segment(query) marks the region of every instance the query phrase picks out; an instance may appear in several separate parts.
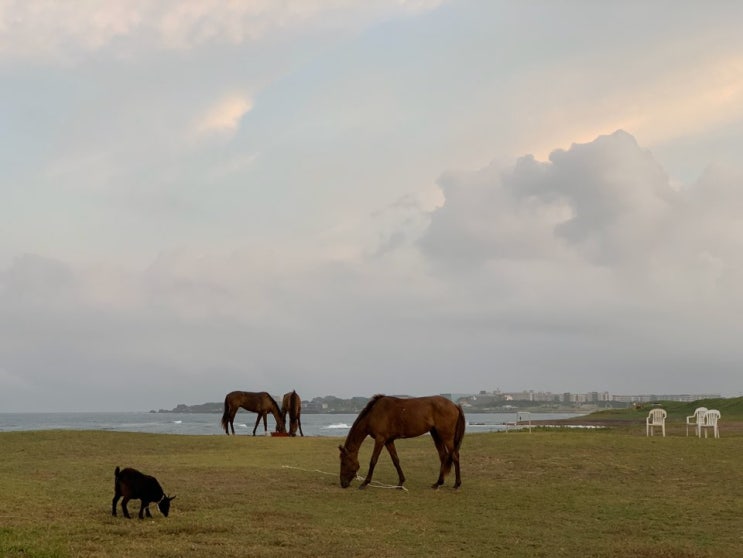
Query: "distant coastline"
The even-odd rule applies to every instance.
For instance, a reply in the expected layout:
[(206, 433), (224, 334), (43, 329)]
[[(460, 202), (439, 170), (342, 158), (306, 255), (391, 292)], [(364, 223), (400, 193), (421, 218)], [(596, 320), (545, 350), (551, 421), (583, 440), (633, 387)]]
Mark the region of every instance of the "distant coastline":
[[(607, 392), (593, 392), (586, 394), (552, 394), (548, 392), (521, 392), (503, 393), (499, 391), (490, 393), (482, 391), (476, 395), (456, 393), (440, 394), (463, 406), (465, 413), (513, 413), (518, 412), (587, 414), (598, 410), (622, 409), (654, 402), (663, 401), (691, 402), (706, 399), (716, 399), (722, 397), (718, 394), (641, 395), (611, 395)], [(302, 400), (302, 412), (306, 414), (355, 414), (360, 412), (368, 402), (370, 396), (362, 397), (341, 398), (330, 395), (315, 397), (310, 400)], [(189, 405), (181, 403), (172, 409), (151, 410), (150, 413), (223, 413), (222, 401)], [(409, 396), (404, 394), (386, 394), (401, 397)], [(280, 395), (273, 394), (274, 398), (280, 402)]]
[[(590, 404), (573, 405), (528, 401), (509, 401), (508, 403), (475, 405), (463, 403), (465, 413), (514, 413), (518, 412), (551, 413), (588, 413), (604, 407)], [(332, 396), (325, 396), (302, 402), (302, 414), (355, 414), (361, 411), (369, 400), (365, 397), (354, 397), (350, 399), (343, 399)], [(218, 414), (223, 412), (223, 402), (206, 402), (206, 403), (191, 405), (179, 404), (173, 409), (150, 410), (149, 413), (180, 413)], [(625, 403), (622, 407), (628, 407)]]

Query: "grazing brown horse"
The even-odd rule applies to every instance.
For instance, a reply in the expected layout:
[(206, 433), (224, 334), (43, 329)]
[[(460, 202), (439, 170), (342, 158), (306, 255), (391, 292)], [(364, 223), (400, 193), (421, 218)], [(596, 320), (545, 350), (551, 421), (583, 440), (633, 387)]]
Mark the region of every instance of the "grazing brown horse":
[(456, 477), (454, 488), (458, 488), (461, 484), (459, 452), (465, 430), (465, 418), (461, 407), (441, 396), (432, 396), (416, 398), (399, 398), (381, 395), (375, 395), (361, 412), (351, 427), (344, 444), (340, 447), (340, 483), (343, 488), (348, 487), (359, 469), (358, 453), (361, 445), (367, 436), (374, 438), (374, 446), (367, 475), (359, 488), (363, 489), (371, 482), (374, 469), (383, 446), (387, 448), (399, 477), (398, 487), (402, 488), (405, 478), (401, 468), (394, 443), (395, 439), (416, 437), (430, 432), (438, 452), (441, 465), (438, 480), (431, 486), (435, 489), (441, 485), (454, 464)]
[(294, 389), (292, 392), (284, 394), (281, 409), (282, 419), (286, 425), (286, 417), (288, 412), (289, 418), (289, 436), (296, 436), (297, 429), (299, 429), (300, 435), (303, 437), (301, 422), (301, 399)]
[(263, 419), (264, 431), (267, 432), (267, 414), (270, 412), (275, 418), (278, 432), (285, 432), (285, 426), (278, 405), (271, 395), (266, 392), (254, 392), (234, 391), (227, 394), (225, 398), (223, 415), (221, 420), (221, 424), (228, 436), (230, 427), (233, 435), (235, 434), (233, 421), (237, 411), (241, 408), (258, 414), (252, 434), (254, 437), (261, 418)]

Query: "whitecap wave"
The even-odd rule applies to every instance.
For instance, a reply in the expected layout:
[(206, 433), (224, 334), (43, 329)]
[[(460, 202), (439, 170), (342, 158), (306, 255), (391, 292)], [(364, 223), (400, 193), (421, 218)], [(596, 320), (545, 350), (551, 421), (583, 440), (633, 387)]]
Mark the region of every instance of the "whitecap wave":
[(351, 427), (347, 423), (343, 423), (333, 423), (322, 428), (327, 429), (347, 429)]

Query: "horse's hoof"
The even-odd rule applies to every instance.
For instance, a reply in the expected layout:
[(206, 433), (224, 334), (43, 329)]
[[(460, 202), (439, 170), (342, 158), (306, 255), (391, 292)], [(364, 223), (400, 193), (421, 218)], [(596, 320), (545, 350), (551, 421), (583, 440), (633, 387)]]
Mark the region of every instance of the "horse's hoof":
[(369, 485), (367, 484), (362, 484), (359, 486), (359, 490), (364, 490)]
[(438, 489), (440, 485), (438, 483), (435, 483), (430, 487), (434, 490), (438, 490)]

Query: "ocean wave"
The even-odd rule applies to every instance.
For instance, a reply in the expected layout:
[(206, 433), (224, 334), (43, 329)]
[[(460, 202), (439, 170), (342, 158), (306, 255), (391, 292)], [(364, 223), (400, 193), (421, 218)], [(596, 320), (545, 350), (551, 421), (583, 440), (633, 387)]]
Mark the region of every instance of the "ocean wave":
[(322, 427), (325, 429), (347, 429), (351, 427), (347, 423), (343, 423), (335, 423)]

